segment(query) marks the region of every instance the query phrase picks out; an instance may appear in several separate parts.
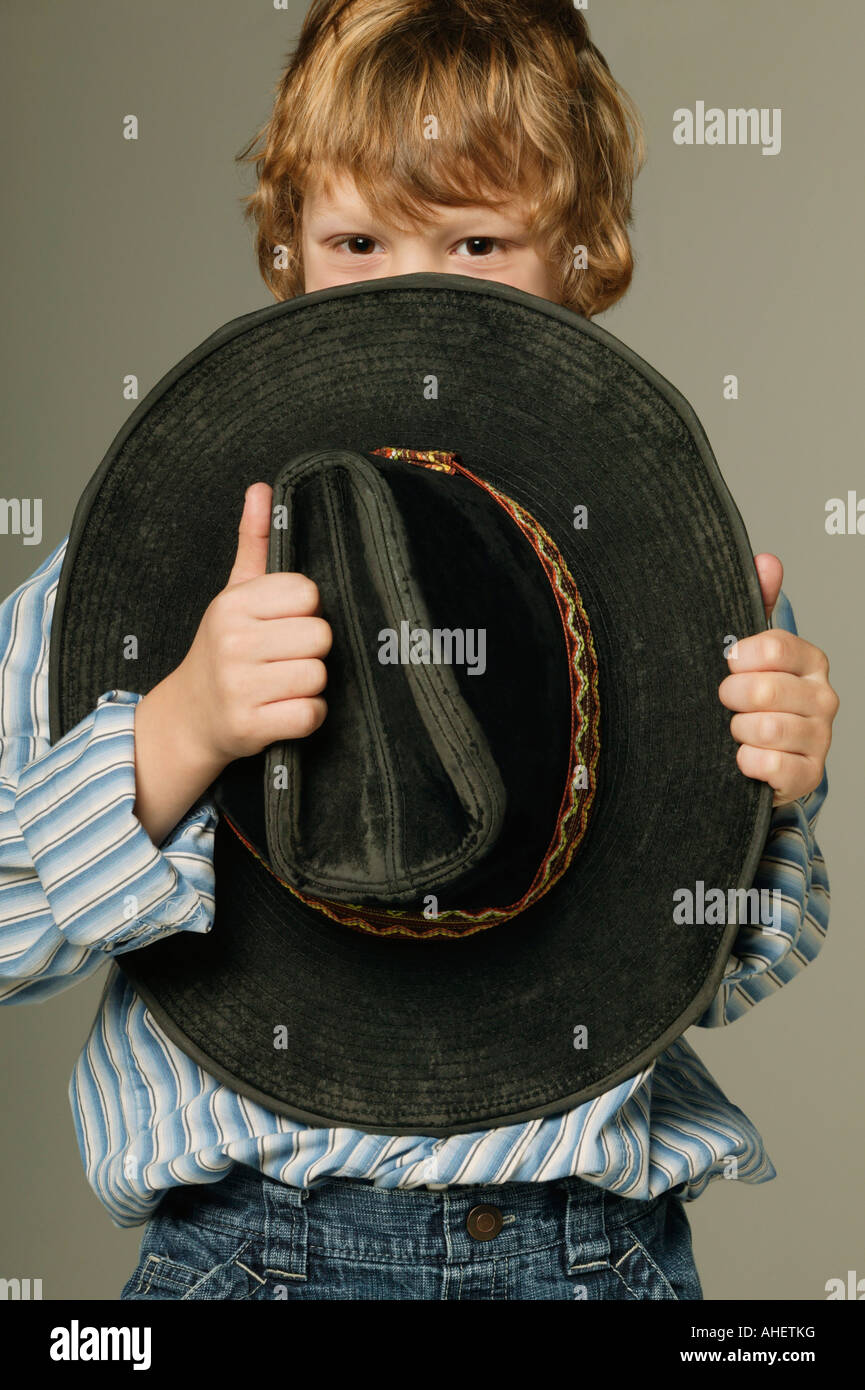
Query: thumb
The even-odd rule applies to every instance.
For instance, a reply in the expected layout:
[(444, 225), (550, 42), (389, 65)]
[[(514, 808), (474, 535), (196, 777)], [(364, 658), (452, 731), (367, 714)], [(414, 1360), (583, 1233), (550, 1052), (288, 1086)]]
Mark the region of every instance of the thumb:
[(767, 621), (771, 616), (780, 592), (783, 578), (783, 567), (779, 558), (769, 553), (762, 553), (753, 557), (758, 574)]
[(238, 531), (238, 540), (235, 561), (225, 588), (227, 588), (266, 573), (271, 523), (272, 486), (258, 481), (247, 489)]

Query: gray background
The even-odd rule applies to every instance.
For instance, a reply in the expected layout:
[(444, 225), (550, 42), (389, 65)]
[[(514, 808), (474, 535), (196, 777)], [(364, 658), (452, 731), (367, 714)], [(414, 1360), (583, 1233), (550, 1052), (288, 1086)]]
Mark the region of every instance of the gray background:
[[(861, 998), (860, 785), (863, 743), (855, 712), (862, 669), (859, 598), (865, 537), (825, 535), (824, 503), (862, 484), (860, 439), (863, 205), (860, 78), (865, 19), (859, 0), (814, 7), (811, 0), (593, 0), (587, 12), (593, 37), (643, 114), (650, 155), (635, 192), (637, 276), (624, 302), (598, 319), (679, 387), (701, 417), (756, 550), (779, 554), (801, 634), (828, 652), (842, 705), (829, 762), (831, 791), (817, 826), (832, 886), (831, 935), (815, 965), (730, 1029), (689, 1031), (690, 1039), (730, 1097), (756, 1121), (780, 1176), (764, 1186), (717, 1181), (688, 1209), (707, 1299), (823, 1299), (826, 1279), (865, 1269), (862, 1211)], [(223, 322), (272, 301), (257, 272), (238, 197), (251, 189), (253, 173), (232, 160), (270, 111), (271, 93), (306, 9), (300, 0), (285, 13), (251, 0), (3, 0), (0, 93), (5, 203), (3, 218), (3, 495), (44, 498), (42, 545), (0, 536), (0, 595), (10, 593), (67, 533), (77, 498), (134, 405), (121, 399), (121, 378), (134, 371), (142, 397), (169, 368)], [(83, 1178), (66, 1095), (70, 1069), (92, 1021), (104, 975), (42, 1005), (0, 1010), (3, 1056), (0, 1164), (0, 1277), (42, 1277), (44, 1298), (114, 1298), (134, 1265), (141, 1231), (115, 1229)], [(676, 147), (672, 111), (700, 100), (710, 105), (783, 108), (783, 152), (768, 158), (756, 147)], [(131, 111), (141, 118), (138, 142), (121, 139), (121, 119)], [(739, 375), (740, 400), (722, 400), (722, 377)]]

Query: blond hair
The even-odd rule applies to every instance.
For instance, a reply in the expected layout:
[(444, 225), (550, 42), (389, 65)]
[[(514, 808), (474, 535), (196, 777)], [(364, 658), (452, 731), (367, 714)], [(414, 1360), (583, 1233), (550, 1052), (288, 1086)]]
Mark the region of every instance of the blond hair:
[[(256, 163), (257, 187), (244, 201), (245, 215), (257, 224), (256, 250), (260, 273), (278, 301), (303, 293), (301, 218), (304, 193), (315, 178), (328, 190), (330, 173), (349, 173), (370, 209), (411, 230), (429, 222), (431, 205), (503, 204), (515, 196), (528, 200), (530, 233), (558, 288), (558, 300), (588, 318), (609, 307), (625, 293), (634, 271), (630, 236), (632, 185), (645, 157), (639, 114), (589, 37), (586, 21), (570, 0), (313, 0), (287, 67), (278, 83), (271, 117), (236, 158)], [(425, 122), (435, 116), (438, 138), (424, 138)], [(575, 247), (586, 246), (587, 267), (578, 269)], [(285, 248), (278, 268), (277, 248)]]

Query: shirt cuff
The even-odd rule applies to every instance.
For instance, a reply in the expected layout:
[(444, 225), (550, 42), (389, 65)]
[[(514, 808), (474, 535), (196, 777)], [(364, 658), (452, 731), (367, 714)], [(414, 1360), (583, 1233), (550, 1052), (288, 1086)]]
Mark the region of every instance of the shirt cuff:
[(214, 917), (213, 835), (218, 818), (216, 806), (205, 797), (189, 810), (157, 849), (133, 811), (136, 795), (134, 751), (134, 711), (142, 696), (122, 689), (103, 692), (94, 710), (44, 754), (28, 764), (18, 775), (16, 817), (57, 926), (69, 942), (115, 954), (139, 948), (176, 931), (208, 932)]

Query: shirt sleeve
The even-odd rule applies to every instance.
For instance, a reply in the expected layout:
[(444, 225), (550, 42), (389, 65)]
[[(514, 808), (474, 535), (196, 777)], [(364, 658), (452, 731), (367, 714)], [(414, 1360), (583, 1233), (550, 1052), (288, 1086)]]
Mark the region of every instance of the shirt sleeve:
[(176, 931), (208, 932), (214, 916), (213, 838), (219, 812), (205, 794), (156, 847), (135, 815), (134, 716), (141, 695), (116, 688), (101, 693), (93, 710), (52, 746), (49, 741), (48, 662), (51, 620), (67, 539), (0, 606), (0, 1002), (33, 1001), (47, 997), (94, 973), (107, 958), (145, 945)]
[[(763, 914), (772, 924), (765, 926), (751, 922), (740, 926), (718, 993), (707, 1010), (696, 1021), (695, 1026), (711, 1027), (729, 1024), (787, 983), (817, 956), (828, 930), (830, 889), (825, 863), (815, 836), (817, 816), (829, 789), (825, 770), (821, 782), (811, 793), (773, 810), (767, 841), (752, 886), (761, 893), (760, 901), (779, 905), (781, 910)], [(774, 609), (771, 625), (797, 634), (794, 613), (783, 591)], [(763, 890), (774, 897), (763, 898)]]

